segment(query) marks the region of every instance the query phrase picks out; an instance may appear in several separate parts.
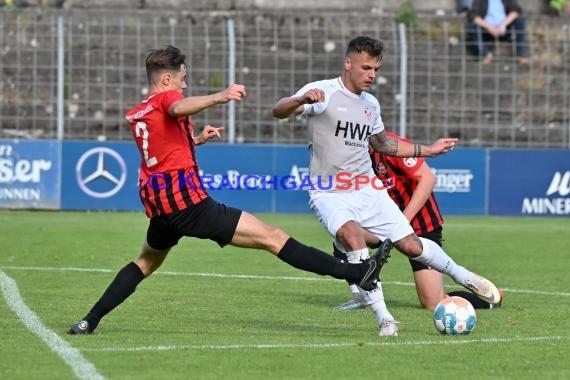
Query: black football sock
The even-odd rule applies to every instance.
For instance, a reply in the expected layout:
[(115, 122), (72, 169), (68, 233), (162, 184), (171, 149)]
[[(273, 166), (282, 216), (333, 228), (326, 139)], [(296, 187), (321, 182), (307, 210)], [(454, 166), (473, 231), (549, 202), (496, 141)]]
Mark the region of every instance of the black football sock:
[(90, 330), (94, 330), (97, 326), (102, 318), (120, 304), (134, 292), (137, 286), (144, 278), (144, 274), (134, 262), (130, 262), (118, 272), (116, 276), (100, 298), (84, 319), (88, 321)]
[[(333, 254), (337, 259), (342, 260), (348, 262), (348, 258), (346, 254), (338, 249), (334, 243), (333, 244)], [(347, 279), (348, 284), (351, 285), (355, 283), (354, 281), (348, 281)]]
[(346, 254), (338, 249), (334, 243), (333, 246), (333, 256), (341, 260), (348, 261), (348, 258)]
[(476, 296), (475, 294), (467, 291), (455, 291), (447, 293), (450, 296), (458, 296), (463, 298), (469, 301), (475, 309), (488, 309), (490, 308), (490, 304)]
[(292, 238), (289, 238), (279, 253), (278, 258), (296, 268), (322, 275), (329, 275), (338, 279), (345, 279), (349, 281), (356, 282), (362, 278), (363, 270), (361, 264), (349, 264), (338, 259), (315, 248), (304, 245)]

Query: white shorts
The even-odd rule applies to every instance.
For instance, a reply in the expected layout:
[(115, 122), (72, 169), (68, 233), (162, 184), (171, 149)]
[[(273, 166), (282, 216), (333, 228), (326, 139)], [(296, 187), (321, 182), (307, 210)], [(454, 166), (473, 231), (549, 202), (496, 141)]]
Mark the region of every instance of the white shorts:
[(309, 205), (331, 236), (337, 247), (343, 247), (336, 240), (336, 234), (340, 227), (349, 221), (354, 221), (363, 228), (382, 240), (389, 238), (393, 241), (397, 241), (414, 232), (408, 221), (394, 202), (390, 197), (386, 189), (378, 190), (369, 185), (356, 191), (320, 192), (311, 193)]

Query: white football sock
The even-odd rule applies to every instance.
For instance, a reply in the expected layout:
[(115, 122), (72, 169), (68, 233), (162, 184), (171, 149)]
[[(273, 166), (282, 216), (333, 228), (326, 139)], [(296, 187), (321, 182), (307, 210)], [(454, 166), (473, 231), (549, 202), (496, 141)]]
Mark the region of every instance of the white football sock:
[(351, 251), (346, 253), (348, 262), (351, 263), (359, 263), (368, 258), (369, 258), (369, 253), (368, 248), (363, 248), (363, 249)]
[(384, 298), (382, 286), (379, 280), (376, 288), (370, 291), (366, 291), (362, 290), (365, 300), (370, 307), (374, 313), (377, 321), (380, 326), (382, 320), (394, 320), (394, 318), (387, 308)]
[(449, 257), (441, 247), (431, 240), (419, 237), (423, 246), (423, 250), (421, 255), (413, 259), (441, 272), (447, 274), (457, 283), (463, 285), (466, 279), (471, 273), (465, 268), (455, 263), (451, 257)]
[[(394, 318), (388, 310), (384, 299), (383, 290), (380, 282), (378, 282), (376, 288), (370, 291), (366, 291), (354, 284), (350, 286), (352, 293), (360, 293), (365, 303), (370, 306), (375, 315), (379, 325), (383, 319), (394, 320)], [(349, 263), (358, 263), (369, 258), (369, 252), (367, 248), (353, 251), (346, 253), (347, 257)]]
[(355, 284), (350, 284), (350, 286), (349, 286), (351, 291), (353, 295), (355, 294), (359, 294), (361, 293), (358, 286)]

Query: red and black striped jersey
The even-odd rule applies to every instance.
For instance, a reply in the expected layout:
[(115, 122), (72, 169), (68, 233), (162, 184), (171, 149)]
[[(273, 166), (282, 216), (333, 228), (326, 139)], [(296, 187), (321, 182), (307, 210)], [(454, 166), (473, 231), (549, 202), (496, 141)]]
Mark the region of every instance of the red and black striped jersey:
[(195, 144), (193, 138), (193, 125), (190, 117), (178, 117), (172, 116), (167, 112), (173, 102), (185, 98), (182, 94), (174, 89), (153, 94), (125, 114), (126, 119), (129, 123), (141, 157), (141, 162), (139, 176), (139, 192), (147, 216), (152, 217), (171, 213), (175, 211), (182, 210), (207, 198), (208, 194), (201, 185), (198, 165), (195, 155)]
[[(373, 168), (376, 174), (385, 181), (388, 192), (390, 196), (401, 210), (404, 210), (410, 201), (417, 183), (418, 179), (415, 175), (416, 171), (421, 167), (425, 160), (421, 157), (417, 158), (401, 158), (386, 156), (374, 151), (371, 155)], [(421, 235), (435, 230), (442, 226), (444, 222), (435, 197), (433, 191), (424, 205), (411, 221), (411, 225), (417, 235)], [(395, 134), (386, 131), (386, 135), (408, 142), (409, 141)]]

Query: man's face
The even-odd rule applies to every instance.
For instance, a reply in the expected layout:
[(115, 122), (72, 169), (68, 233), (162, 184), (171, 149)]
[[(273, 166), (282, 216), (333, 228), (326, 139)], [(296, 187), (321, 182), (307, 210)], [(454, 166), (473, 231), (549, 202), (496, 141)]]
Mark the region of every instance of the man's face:
[(186, 80), (187, 72), (185, 65), (181, 65), (181, 67), (179, 71), (170, 74), (168, 88), (171, 89), (178, 91), (181, 93), (187, 88)]
[(345, 77), (346, 81), (345, 86), (351, 91), (357, 94), (369, 90), (375, 80), (377, 72), (382, 67), (382, 62), (379, 57), (372, 57), (363, 51), (362, 53), (353, 53), (345, 58)]

